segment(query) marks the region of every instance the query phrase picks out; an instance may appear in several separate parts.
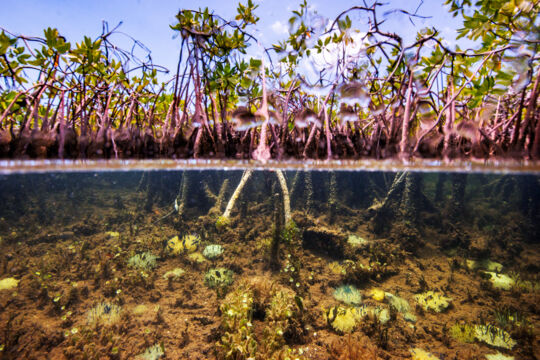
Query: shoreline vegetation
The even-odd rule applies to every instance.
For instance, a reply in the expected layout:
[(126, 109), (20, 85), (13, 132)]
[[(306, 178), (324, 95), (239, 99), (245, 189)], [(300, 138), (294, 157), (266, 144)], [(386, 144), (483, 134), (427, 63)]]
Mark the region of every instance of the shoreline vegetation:
[[(180, 10), (171, 29), (178, 34), (181, 45), (177, 67), (168, 81), (160, 81), (168, 70), (152, 63), (150, 56), (140, 59), (112, 43), (111, 36), (119, 30), (104, 23), (102, 34), (95, 39), (88, 37), (76, 44), (69, 43), (56, 29), (47, 28), (42, 38), (16, 35), (0, 27), (0, 158), (91, 159), (167, 158), (252, 159), (262, 161), (296, 159), (475, 159), (508, 158), (536, 160), (540, 158), (540, 118), (538, 103), (540, 81), (538, 11), (539, 1), (497, 1), (479, 0), (473, 5), (468, 1), (446, 0), (450, 13), (463, 18), (463, 28), (458, 30), (459, 36), (475, 41), (479, 45), (474, 49), (450, 48), (435, 27), (422, 29), (413, 44), (406, 44), (400, 35), (385, 31), (379, 3), (346, 9), (334, 19), (327, 19), (313, 11), (305, 0), (290, 16), (289, 36), (264, 50), (253, 33), (258, 20), (255, 4), (249, 0), (246, 4), (238, 3), (236, 19), (226, 20), (208, 9)], [(335, 54), (336, 62), (319, 68), (313, 65), (315, 55)], [(261, 58), (251, 58), (245, 54), (251, 45), (261, 49)], [(413, 20), (424, 16), (399, 10)], [(366, 24), (357, 29), (357, 16), (365, 18)], [(140, 42), (133, 40), (133, 48), (146, 49)], [(310, 62), (315, 76), (304, 71)]]

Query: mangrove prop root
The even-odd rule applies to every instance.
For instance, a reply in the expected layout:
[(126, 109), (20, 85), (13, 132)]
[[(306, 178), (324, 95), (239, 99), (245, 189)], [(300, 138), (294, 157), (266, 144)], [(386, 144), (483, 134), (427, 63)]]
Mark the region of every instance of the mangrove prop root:
[(284, 218), (286, 226), (290, 225), (292, 220), (291, 213), (290, 200), (289, 193), (287, 185), (286, 180), (282, 171), (278, 169), (277, 171), (276, 169), (276, 175), (280, 184), (280, 185), (283, 195)]
[[(230, 218), (231, 212), (239, 196), (245, 185), (251, 176), (254, 170), (245, 170), (240, 181), (233, 194), (229, 200), (226, 208), (222, 216), (220, 216), (216, 222), (217, 227), (226, 226), (230, 222)], [(291, 213), (290, 197), (285, 177), (281, 170), (276, 170), (276, 174), (283, 196), (283, 208), (285, 224), (287, 226), (291, 226), (293, 225)]]
[(233, 208), (243, 188), (251, 176), (254, 170), (245, 170), (240, 181), (233, 194), (229, 200), (227, 204), (226, 208), (222, 216), (219, 217), (216, 223), (217, 226), (225, 226), (229, 223), (230, 219), (230, 215)]

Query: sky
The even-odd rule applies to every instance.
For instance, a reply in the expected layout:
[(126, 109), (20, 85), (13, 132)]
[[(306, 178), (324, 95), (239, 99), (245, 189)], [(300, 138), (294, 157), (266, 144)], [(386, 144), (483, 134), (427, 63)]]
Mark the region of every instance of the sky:
[[(103, 21), (107, 21), (111, 29), (122, 21), (120, 31), (140, 41), (150, 50), (154, 63), (175, 70), (181, 41), (168, 26), (175, 23), (175, 16), (180, 9), (195, 9), (207, 7), (227, 19), (233, 19), (236, 13), (237, 1), (227, 0), (1, 0), (3, 10), (0, 14), (0, 26), (13, 33), (31, 36), (43, 36), (43, 28), (56, 27), (63, 36), (73, 43), (81, 41), (84, 35), (96, 38), (101, 34)], [(452, 47), (455, 43), (456, 29), (461, 27), (460, 20), (452, 18), (441, 0), (387, 0), (378, 17), (387, 19), (382, 29), (397, 33), (404, 38), (406, 44), (412, 42), (417, 30), (427, 26), (435, 26)], [(265, 47), (269, 47), (274, 43), (287, 37), (287, 22), (292, 10), (297, 9), (301, 1), (263, 0), (252, 0), (260, 6), (254, 13), (261, 18), (254, 33)], [(340, 12), (354, 5), (360, 5), (362, 1), (330, 0), (309, 0), (308, 4), (323, 17), (333, 20)], [(420, 3), (419, 14), (431, 17), (427, 19), (414, 19), (414, 26), (407, 16), (396, 12), (383, 16), (384, 12), (394, 9), (403, 9), (413, 13)], [(131, 48), (131, 42), (128, 37), (118, 34), (112, 41), (125, 48)], [(367, 30), (367, 24), (359, 17), (352, 16), (353, 26), (361, 30)]]

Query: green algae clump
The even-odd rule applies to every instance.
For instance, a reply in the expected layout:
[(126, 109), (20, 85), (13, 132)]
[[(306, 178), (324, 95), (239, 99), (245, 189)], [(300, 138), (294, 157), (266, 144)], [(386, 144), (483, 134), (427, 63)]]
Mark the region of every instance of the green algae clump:
[(443, 312), (445, 310), (450, 306), (451, 299), (438, 292), (428, 291), (423, 293), (415, 295), (414, 297), (418, 304), (426, 311), (431, 311), (437, 313)]
[(146, 271), (150, 271), (154, 269), (157, 265), (156, 261), (158, 257), (149, 252), (144, 252), (144, 253), (133, 255), (128, 261), (128, 266), (134, 268)]
[(486, 271), (485, 274), (489, 275), (489, 280), (494, 288), (505, 290), (511, 290), (515, 283), (515, 280), (513, 279), (509, 276), (505, 274), (501, 274), (494, 272)]
[(164, 350), (162, 345), (158, 344), (156, 344), (146, 349), (143, 353), (138, 355), (135, 359), (142, 360), (157, 360), (164, 356)]
[(219, 216), (216, 221), (216, 228), (221, 229), (226, 227), (230, 224), (231, 220), (227, 217), (223, 216)]
[(476, 333), (475, 326), (467, 323), (456, 323), (449, 329), (449, 333), (451, 337), (458, 341), (465, 343), (473, 343), (476, 337)]
[(254, 358), (257, 350), (257, 343), (253, 333), (252, 320), (254, 296), (252, 289), (245, 285), (239, 286), (226, 296), (223, 302), (220, 306), (221, 318), (221, 323), (224, 333), (217, 345), (218, 350), (223, 359), (237, 359)]
[(194, 264), (200, 264), (206, 261), (206, 258), (199, 252), (196, 252), (189, 254), (187, 257), (190, 262)]
[(177, 281), (182, 277), (185, 272), (186, 271), (180, 268), (175, 268), (175, 269), (168, 271), (163, 275), (163, 278)]
[(224, 288), (232, 284), (234, 280), (234, 274), (231, 270), (224, 268), (214, 268), (216, 269), (211, 269), (205, 274), (204, 281), (206, 285), (210, 288)]
[(407, 300), (398, 296), (392, 294), (388, 292), (385, 292), (385, 297), (390, 307), (394, 309), (398, 312), (402, 314), (405, 320), (413, 323), (417, 320), (415, 315), (411, 311), (410, 305)]
[(466, 343), (472, 343), (475, 341), (483, 342), (491, 346), (511, 350), (516, 345), (516, 341), (511, 338), (510, 334), (503, 330), (495, 326), (489, 324), (485, 325), (474, 325), (466, 323), (455, 323), (449, 330), (449, 335), (456, 340)]
[(470, 270), (475, 270), (482, 269), (490, 271), (499, 272), (501, 272), (503, 268), (503, 265), (499, 263), (493, 261), (489, 259), (484, 259), (480, 260), (466, 260), (466, 267)]
[(143, 304), (139, 304), (132, 309), (132, 314), (136, 316), (141, 316), (145, 314), (148, 310), (148, 308), (147, 306)]
[(485, 356), (487, 360), (513, 360), (516, 359), (512, 356), (507, 356), (498, 352), (495, 354), (486, 354)]
[(334, 306), (327, 311), (325, 315), (326, 319), (333, 329), (339, 332), (344, 333), (348, 333), (352, 332), (357, 324), (358, 320), (362, 317), (356, 308), (352, 307)]
[(303, 301), (295, 292), (289, 289), (284, 288), (275, 291), (266, 310), (266, 318), (268, 325), (263, 331), (264, 337), (264, 343), (268, 352), (273, 354), (277, 352), (285, 346), (287, 337), (298, 332), (298, 327), (301, 322), (302, 312), (304, 308)]
[(516, 345), (516, 341), (512, 339), (510, 335), (505, 331), (497, 327), (487, 324), (489, 325), (475, 325), (475, 336), (477, 340), (485, 343), (494, 347), (502, 348), (510, 350)]
[(200, 242), (200, 236), (191, 234), (187, 234), (180, 238), (175, 236), (167, 241), (166, 249), (169, 253), (173, 255), (177, 255), (185, 253), (192, 253), (196, 251), (198, 246)]
[(87, 323), (92, 326), (105, 325), (113, 325), (119, 322), (121, 317), (122, 308), (120, 306), (106, 302), (103, 302), (98, 304), (88, 311), (87, 316)]
[(350, 234), (347, 239), (347, 243), (352, 246), (355, 247), (364, 247), (364, 246), (368, 245), (369, 242), (365, 239), (355, 234)]
[(16, 280), (15, 278), (11, 277), (9, 278), (7, 278), (0, 280), (0, 291), (3, 290), (11, 290), (17, 287), (20, 280)]
[(203, 252), (203, 256), (208, 259), (211, 260), (215, 259), (219, 257), (223, 254), (223, 248), (221, 245), (213, 244), (211, 245), (206, 246)]
[(360, 292), (355, 286), (351, 285), (342, 285), (334, 290), (333, 297), (337, 300), (349, 305), (360, 305), (362, 301), (362, 297)]
[(439, 358), (428, 352), (420, 348), (413, 348), (415, 349), (410, 349), (411, 356), (413, 360), (439, 360)]
[[(305, 359), (302, 355), (287, 345), (287, 338), (293, 337), (298, 338), (302, 336), (304, 325), (303, 319), (304, 311), (303, 300), (292, 290), (268, 281), (262, 278), (253, 278), (248, 280), (244, 280), (229, 293), (220, 305), (221, 319), (221, 327), (223, 334), (217, 345), (219, 359)], [(260, 313), (264, 311), (265, 326), (262, 332), (255, 332), (252, 320), (255, 312)]]

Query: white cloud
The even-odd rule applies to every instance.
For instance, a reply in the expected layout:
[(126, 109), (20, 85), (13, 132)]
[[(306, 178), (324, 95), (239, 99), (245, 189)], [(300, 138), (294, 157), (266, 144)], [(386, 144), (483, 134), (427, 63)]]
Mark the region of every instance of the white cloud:
[[(352, 30), (348, 35), (348, 39), (347, 43), (343, 42), (337, 43), (330, 42), (323, 50), (320, 54), (313, 50), (310, 58), (311, 62), (318, 71), (329, 68), (335, 68), (339, 61), (344, 61), (346, 66), (353, 63), (364, 57), (366, 48), (369, 44), (366, 38), (366, 34), (356, 30)], [(323, 42), (327, 37), (331, 37), (334, 33), (330, 33), (320, 38)]]
[(274, 32), (275, 33), (279, 35), (284, 34), (288, 34), (288, 30), (287, 26), (280, 21), (277, 21), (273, 23), (271, 27)]

